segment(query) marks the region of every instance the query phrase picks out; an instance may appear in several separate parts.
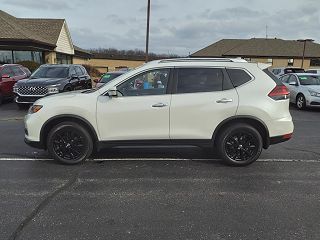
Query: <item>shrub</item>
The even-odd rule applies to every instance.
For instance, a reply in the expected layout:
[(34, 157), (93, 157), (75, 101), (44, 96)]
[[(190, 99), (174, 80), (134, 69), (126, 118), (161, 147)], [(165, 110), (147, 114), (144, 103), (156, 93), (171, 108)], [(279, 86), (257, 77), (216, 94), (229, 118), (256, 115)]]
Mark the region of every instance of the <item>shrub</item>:
[(22, 62), (17, 62), (17, 64), (19, 64), (27, 68), (31, 71), (31, 73), (35, 71), (40, 65), (39, 63), (31, 61), (20, 61)]
[(85, 64), (84, 63), (83, 68), (84, 66), (88, 74), (92, 77), (100, 77), (101, 75), (100, 71), (99, 71), (94, 67), (90, 65)]

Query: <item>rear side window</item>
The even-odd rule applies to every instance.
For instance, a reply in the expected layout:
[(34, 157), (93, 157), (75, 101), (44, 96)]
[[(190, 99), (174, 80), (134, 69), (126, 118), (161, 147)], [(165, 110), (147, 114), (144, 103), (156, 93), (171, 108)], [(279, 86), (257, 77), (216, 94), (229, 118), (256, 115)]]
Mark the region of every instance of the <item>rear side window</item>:
[(280, 81), (282, 80), (280, 80), (267, 69), (262, 70), (278, 85), (279, 86), (283, 85), (284, 84)]
[(222, 91), (223, 87), (223, 73), (221, 69), (207, 68), (182, 68), (178, 70), (177, 93), (190, 93), (205, 92)]
[(240, 86), (248, 82), (253, 78), (247, 73), (247, 72), (241, 69), (227, 69), (227, 72), (235, 88), (236, 87)]
[(20, 76), (25, 74), (19, 67), (15, 66), (12, 67), (12, 71), (13, 71), (15, 76)]
[(80, 67), (79, 66), (75, 66), (75, 69), (78, 76), (82, 76), (83, 74), (83, 73)]
[(82, 66), (80, 66), (81, 69), (84, 75), (88, 75), (86, 69)]

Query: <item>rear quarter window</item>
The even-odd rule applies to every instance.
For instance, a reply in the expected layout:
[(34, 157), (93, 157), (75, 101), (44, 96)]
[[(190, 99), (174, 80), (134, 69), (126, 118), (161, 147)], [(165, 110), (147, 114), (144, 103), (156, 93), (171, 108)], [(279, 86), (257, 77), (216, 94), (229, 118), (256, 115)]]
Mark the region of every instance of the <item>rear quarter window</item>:
[(234, 87), (237, 87), (242, 85), (252, 80), (252, 77), (245, 71), (241, 69), (228, 69), (226, 70), (232, 83)]
[(267, 69), (262, 70), (278, 85), (279, 86), (283, 85), (283, 84), (280, 79), (279, 79), (274, 75)]

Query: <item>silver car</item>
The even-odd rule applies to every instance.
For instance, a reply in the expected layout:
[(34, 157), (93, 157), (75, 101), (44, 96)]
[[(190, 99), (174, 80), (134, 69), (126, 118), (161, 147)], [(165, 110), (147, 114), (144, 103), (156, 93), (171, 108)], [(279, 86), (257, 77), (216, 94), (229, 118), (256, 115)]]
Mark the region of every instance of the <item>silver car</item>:
[(320, 74), (304, 73), (292, 73), (284, 75), (279, 78), (283, 83), (285, 85), (286, 85), (290, 92), (290, 102), (294, 103), (298, 109), (303, 109), (307, 107), (320, 107)]

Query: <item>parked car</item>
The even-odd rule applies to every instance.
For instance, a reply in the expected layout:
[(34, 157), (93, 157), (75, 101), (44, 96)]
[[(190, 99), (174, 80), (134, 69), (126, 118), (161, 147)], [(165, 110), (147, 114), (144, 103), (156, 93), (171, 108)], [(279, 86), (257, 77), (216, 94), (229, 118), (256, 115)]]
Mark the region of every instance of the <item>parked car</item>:
[(284, 67), (280, 68), (271, 68), (271, 72), (277, 77), (279, 78), (281, 76), (285, 74), (292, 73), (303, 73), (306, 71), (302, 68), (290, 67)]
[(27, 104), (31, 104), (40, 98), (50, 95), (55, 94), (62, 92), (77, 90), (82, 89), (88, 89), (92, 88), (91, 78), (87, 73), (84, 67), (80, 65), (68, 65), (64, 64), (58, 65), (47, 64), (41, 66), (27, 79), (17, 82), (14, 86), (14, 93), (17, 95), (16, 102), (20, 108)]
[(298, 73), (294, 74), (287, 74), (279, 78), (283, 83), (283, 84), (287, 86), (290, 92), (290, 102), (294, 103), (298, 109), (303, 109), (307, 107), (320, 107), (320, 75), (316, 74), (308, 73)]
[(320, 76), (320, 69), (308, 69), (307, 71), (306, 69), (306, 73), (308, 73), (319, 74)]
[(268, 71), (266, 64), (249, 63), (239, 59), (195, 59), (181, 59), (159, 60), (150, 62), (117, 78), (98, 89), (59, 94), (38, 100), (30, 109), (25, 119), (25, 140), (29, 145), (40, 148), (47, 149), (53, 158), (63, 163), (70, 164), (75, 164), (83, 161), (90, 156), (94, 149), (98, 150), (105, 147), (123, 146), (168, 145), (191, 145), (216, 149), (222, 159), (229, 164), (239, 166), (247, 165), (258, 159), (263, 148), (267, 149), (269, 145), (285, 141), (291, 138), (293, 130), (293, 124), (289, 109), (289, 91), (281, 82)]
[(0, 105), (4, 99), (9, 98), (14, 98), (13, 87), (19, 80), (27, 78), (30, 72), (28, 69), (20, 65), (16, 64), (7, 64), (3, 65), (0, 65)]
[(99, 88), (105, 84), (116, 78), (121, 75), (127, 72), (128, 71), (116, 71), (112, 72), (108, 72), (103, 75), (102, 76), (96, 83), (96, 87)]

